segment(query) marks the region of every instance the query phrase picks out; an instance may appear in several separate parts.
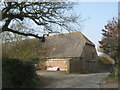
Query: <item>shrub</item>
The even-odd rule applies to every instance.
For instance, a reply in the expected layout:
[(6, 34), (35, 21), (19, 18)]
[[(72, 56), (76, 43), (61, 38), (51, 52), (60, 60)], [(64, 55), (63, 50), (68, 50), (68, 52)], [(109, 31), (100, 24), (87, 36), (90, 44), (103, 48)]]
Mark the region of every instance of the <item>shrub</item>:
[(36, 65), (37, 66), (35, 66), (37, 70), (46, 70), (46, 64), (45, 63), (47, 59), (40, 59)]
[(37, 74), (36, 73), (34, 65), (29, 61), (23, 61), (18, 59), (14, 59), (4, 58), (2, 60), (2, 78), (3, 84), (2, 82), (3, 88), (8, 88), (12, 87), (15, 88), (19, 88), (24, 86), (30, 82), (34, 80), (35, 80)]

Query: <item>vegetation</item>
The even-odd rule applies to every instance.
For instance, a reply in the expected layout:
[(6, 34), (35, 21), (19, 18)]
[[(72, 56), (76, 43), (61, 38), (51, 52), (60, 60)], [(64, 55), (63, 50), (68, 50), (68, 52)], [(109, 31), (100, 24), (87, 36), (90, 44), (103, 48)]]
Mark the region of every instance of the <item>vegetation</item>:
[(28, 88), (28, 87), (32, 88), (36, 86), (38, 81), (39, 81), (39, 79), (36, 73), (36, 71), (33, 64), (29, 61), (24, 61), (17, 59), (15, 59), (3, 58), (2, 61), (3, 59), (2, 64), (2, 78), (3, 84), (2, 82), (3, 88)]
[(41, 43), (40, 45), (38, 39), (25, 39), (27, 40), (18, 41), (3, 43), (2, 47), (3, 61), (2, 68), (3, 66), (3, 87), (10, 88), (10, 87), (21, 88), (27, 87), (28, 88), (32, 88), (37, 86), (38, 84), (41, 88), (43, 86), (40, 86), (43, 80), (41, 80), (42, 78), (38, 75), (36, 74), (36, 70), (46, 69), (45, 64), (46, 59), (40, 59), (40, 56), (38, 56), (42, 53), (40, 49), (41, 45)]
[(107, 54), (112, 58), (115, 60), (114, 71), (114, 72), (110, 74), (107, 78), (116, 79), (118, 79), (118, 76), (120, 76), (118, 72), (118, 63), (120, 59), (119, 54), (118, 56), (119, 48), (118, 44), (119, 46), (118, 41), (119, 40), (118, 33), (118, 29), (119, 31), (118, 27), (119, 27), (118, 23), (118, 19), (117, 18), (113, 18), (113, 20), (109, 21), (107, 25), (105, 25), (105, 29), (102, 29), (103, 34), (102, 32), (103, 37), (101, 41), (99, 41), (100, 45), (101, 51)]
[(6, 43), (4, 43), (3, 46), (2, 51), (3, 49), (2, 54), (3, 52), (3, 58), (15, 58), (20, 59), (24, 61), (30, 61), (34, 64), (36, 64), (36, 68), (39, 69), (46, 69), (45, 64), (46, 59), (41, 59), (42, 52), (43, 50), (41, 49), (42, 45), (41, 44), (43, 43), (39, 42), (39, 40), (37, 39), (25, 39), (27, 40), (17, 41)]
[(102, 29), (103, 34), (102, 32), (103, 37), (101, 41), (99, 41), (100, 45), (101, 51), (107, 54), (112, 58), (114, 59), (117, 64), (119, 59), (118, 58), (119, 54), (118, 56), (118, 19), (114, 18), (113, 19), (113, 20), (108, 22), (108, 23), (109, 24), (105, 25), (105, 29)]
[(115, 65), (114, 69), (114, 73), (109, 74), (107, 78), (105, 79), (117, 80), (117, 82), (120, 76), (120, 74), (118, 72), (118, 65)]
[(2, 49), (3, 57), (11, 58), (15, 58), (27, 61), (31, 61), (31, 60), (36, 58), (40, 58), (39, 55), (41, 54), (41, 50), (40, 49), (41, 45), (37, 39), (33, 40), (29, 39), (28, 40), (16, 41), (18, 42), (14, 41), (16, 42), (5, 43), (3, 44)]
[(38, 63), (36, 65), (36, 69), (39, 70), (46, 70), (46, 66), (45, 63), (47, 59), (40, 59)]

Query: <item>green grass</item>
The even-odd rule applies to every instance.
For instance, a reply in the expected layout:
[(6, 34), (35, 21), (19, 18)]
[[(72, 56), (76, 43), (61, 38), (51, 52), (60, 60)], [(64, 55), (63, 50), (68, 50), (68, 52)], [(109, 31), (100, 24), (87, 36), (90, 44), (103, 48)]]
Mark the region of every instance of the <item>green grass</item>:
[(106, 79), (117, 80), (118, 80), (118, 76), (120, 76), (120, 75), (116, 74), (117, 75), (113, 74), (109, 74)]
[(109, 74), (107, 78), (106, 79), (116, 80), (120, 79), (117, 77), (120, 77), (120, 74), (118, 72), (118, 65), (115, 65), (114, 68), (115, 71), (113, 73)]

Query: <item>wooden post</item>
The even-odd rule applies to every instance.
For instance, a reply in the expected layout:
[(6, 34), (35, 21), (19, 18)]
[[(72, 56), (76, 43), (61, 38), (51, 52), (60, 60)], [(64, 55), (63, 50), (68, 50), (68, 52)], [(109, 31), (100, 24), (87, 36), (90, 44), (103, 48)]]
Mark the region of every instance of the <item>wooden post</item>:
[(71, 73), (70, 72), (70, 61), (72, 59), (70, 59), (68, 60), (67, 61), (67, 74)]

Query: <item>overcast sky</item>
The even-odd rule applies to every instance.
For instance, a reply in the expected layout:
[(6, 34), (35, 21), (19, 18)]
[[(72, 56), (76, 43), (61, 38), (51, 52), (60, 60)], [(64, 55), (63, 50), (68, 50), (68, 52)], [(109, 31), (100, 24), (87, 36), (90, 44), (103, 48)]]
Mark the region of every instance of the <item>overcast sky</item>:
[(82, 14), (82, 18), (89, 18), (87, 17), (91, 18), (89, 19), (83, 23), (84, 26), (82, 30), (81, 31), (84, 35), (88, 37), (96, 46), (97, 48), (98, 46), (98, 41), (101, 40), (102, 35), (101, 34), (101, 29), (102, 29), (105, 27), (103, 26), (107, 24), (107, 21), (112, 20), (113, 17), (117, 17), (118, 15), (118, 2), (79, 2), (79, 5), (75, 7), (76, 14), (77, 13), (79, 14), (80, 13)]

